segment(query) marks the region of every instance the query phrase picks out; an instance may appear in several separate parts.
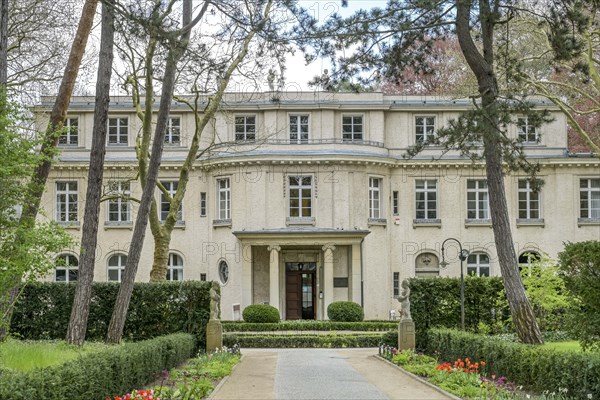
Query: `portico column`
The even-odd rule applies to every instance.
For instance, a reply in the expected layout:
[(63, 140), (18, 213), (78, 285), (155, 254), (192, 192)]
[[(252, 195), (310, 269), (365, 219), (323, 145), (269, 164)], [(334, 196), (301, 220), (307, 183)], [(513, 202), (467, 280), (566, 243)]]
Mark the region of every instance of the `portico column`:
[(351, 301), (361, 304), (361, 298), (362, 300), (361, 291), (361, 248), (360, 244), (353, 244), (352, 247), (351, 275)]
[(328, 244), (321, 247), (324, 252), (324, 282), (322, 283), (323, 287), (324, 313), (324, 319), (327, 319), (327, 308), (333, 301), (333, 297), (334, 287), (333, 282), (334, 266), (334, 262), (333, 251), (335, 250), (335, 246), (331, 244)]
[(281, 247), (277, 245), (271, 245), (267, 247), (270, 254), (269, 284), (269, 304), (279, 310), (280, 308), (279, 281), (279, 252), (281, 251)]

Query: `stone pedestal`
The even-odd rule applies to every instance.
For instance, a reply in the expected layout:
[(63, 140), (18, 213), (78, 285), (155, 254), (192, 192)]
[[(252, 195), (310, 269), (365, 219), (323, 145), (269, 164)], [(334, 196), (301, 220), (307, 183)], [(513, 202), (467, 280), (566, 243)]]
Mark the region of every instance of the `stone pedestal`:
[(398, 350), (402, 351), (407, 349), (414, 350), (415, 348), (415, 325), (412, 319), (402, 319), (398, 327)]
[(210, 319), (207, 325), (206, 332), (206, 353), (212, 353), (217, 349), (221, 349), (223, 346), (223, 333), (221, 321), (217, 319)]

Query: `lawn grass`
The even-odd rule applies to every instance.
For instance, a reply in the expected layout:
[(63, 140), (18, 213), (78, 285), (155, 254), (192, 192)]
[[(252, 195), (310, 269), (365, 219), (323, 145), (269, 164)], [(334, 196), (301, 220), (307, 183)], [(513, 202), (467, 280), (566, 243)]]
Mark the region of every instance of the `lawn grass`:
[(578, 352), (582, 351), (580, 344), (576, 341), (566, 341), (562, 342), (547, 342), (543, 345), (546, 347), (561, 351), (573, 351)]
[(69, 345), (61, 341), (21, 341), (10, 338), (0, 344), (0, 368), (6, 368), (21, 372), (29, 371), (35, 368), (41, 368), (60, 364), (76, 358), (82, 354), (93, 351), (97, 351), (106, 345), (99, 343), (87, 343), (81, 347)]

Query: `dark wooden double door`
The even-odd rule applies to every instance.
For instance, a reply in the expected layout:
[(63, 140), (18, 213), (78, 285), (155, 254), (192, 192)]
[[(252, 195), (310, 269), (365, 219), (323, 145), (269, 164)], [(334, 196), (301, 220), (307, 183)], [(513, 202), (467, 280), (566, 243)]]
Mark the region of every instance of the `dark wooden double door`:
[(290, 320), (305, 319), (316, 319), (316, 263), (286, 263), (286, 319)]

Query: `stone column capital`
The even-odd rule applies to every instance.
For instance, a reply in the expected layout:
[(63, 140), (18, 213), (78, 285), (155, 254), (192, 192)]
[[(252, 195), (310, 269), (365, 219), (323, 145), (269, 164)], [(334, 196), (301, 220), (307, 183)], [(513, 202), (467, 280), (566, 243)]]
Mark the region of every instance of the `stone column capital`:
[(270, 252), (274, 251), (279, 252), (281, 251), (281, 247), (278, 245), (269, 245), (267, 249)]
[(327, 244), (322, 247), (323, 252), (324, 251), (331, 250), (332, 252), (335, 251), (336, 247), (335, 245), (331, 244)]

